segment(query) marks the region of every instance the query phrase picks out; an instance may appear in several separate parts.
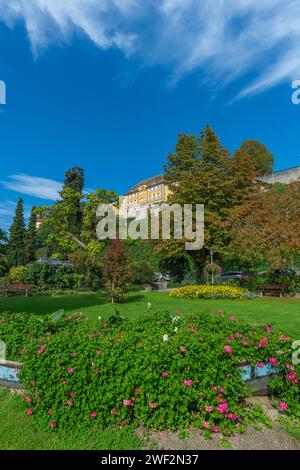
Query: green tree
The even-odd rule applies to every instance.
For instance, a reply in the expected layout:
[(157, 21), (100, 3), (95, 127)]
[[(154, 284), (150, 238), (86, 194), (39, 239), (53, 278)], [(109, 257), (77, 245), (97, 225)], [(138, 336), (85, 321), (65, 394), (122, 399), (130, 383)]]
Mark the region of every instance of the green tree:
[(0, 229), (0, 254), (4, 255), (7, 247), (7, 244), (8, 240), (6, 232), (4, 230)]
[[(226, 224), (230, 214), (230, 210), (237, 204), (241, 204), (249, 192), (254, 192), (257, 185), (255, 181), (256, 172), (254, 170), (250, 157), (241, 152), (237, 152), (232, 158), (228, 150), (224, 148), (215, 132), (208, 125), (199, 136), (180, 134), (176, 147), (175, 153), (169, 155), (167, 163), (165, 167), (166, 177), (171, 183), (172, 195), (171, 202), (181, 204), (203, 204), (205, 208), (205, 245), (203, 249), (196, 251), (190, 251), (185, 254), (191, 259), (197, 274), (198, 280), (203, 274), (203, 268), (208, 257), (208, 248), (212, 246), (219, 255), (224, 253), (229, 240), (230, 233)], [(184, 243), (174, 240), (158, 243), (167, 257), (179, 257), (185, 252)]]
[(82, 210), (82, 205), (84, 182), (84, 170), (78, 167), (74, 167), (65, 172), (65, 176), (64, 185), (60, 195), (62, 199), (62, 202), (66, 202), (68, 206), (68, 210), (66, 212), (65, 217), (67, 221), (69, 229), (74, 235), (79, 235), (81, 231), (82, 227), (82, 219), (83, 215)]
[(250, 156), (254, 163), (257, 175), (264, 175), (272, 172), (274, 164), (274, 157), (272, 154), (264, 144), (256, 140), (245, 140), (242, 144), (239, 150), (243, 153)]
[(24, 199), (20, 198), (17, 205), (13, 222), (10, 228), (10, 233), (8, 247), (8, 256), (9, 262), (11, 266), (19, 266), (24, 265), (26, 260), (25, 251), (25, 236), (26, 232), (25, 230), (24, 213), (23, 200)]
[(0, 277), (1, 277), (8, 273), (9, 269), (9, 264), (7, 258), (7, 244), (8, 240), (6, 232), (4, 230), (0, 229)]
[(34, 206), (31, 211), (31, 213), (29, 221), (28, 228), (26, 232), (25, 245), (25, 253), (26, 261), (27, 263), (35, 261), (36, 252), (37, 246), (37, 218), (36, 209)]

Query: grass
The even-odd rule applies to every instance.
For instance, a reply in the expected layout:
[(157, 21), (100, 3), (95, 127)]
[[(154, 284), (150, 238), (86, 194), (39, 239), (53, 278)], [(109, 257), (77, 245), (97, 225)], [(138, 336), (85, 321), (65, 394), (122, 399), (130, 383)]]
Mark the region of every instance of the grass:
[(73, 431), (68, 432), (58, 431), (42, 431), (35, 426), (32, 418), (24, 414), (24, 398), (17, 394), (13, 394), (5, 390), (0, 390), (0, 425), (1, 429), (0, 438), (0, 450), (108, 450), (136, 450), (141, 448), (142, 444), (132, 429), (128, 428), (99, 430), (98, 428), (92, 428), (76, 433)]
[[(132, 318), (139, 318), (147, 315), (147, 303), (150, 302), (152, 311), (163, 311), (168, 310), (173, 313), (177, 310), (183, 313), (193, 312), (198, 313), (205, 311), (211, 312), (221, 309), (228, 315), (237, 315), (241, 320), (271, 323), (277, 331), (281, 331), (296, 338), (300, 338), (300, 299), (288, 298), (258, 298), (250, 300), (188, 300), (169, 297), (169, 292), (132, 292), (127, 295), (126, 303), (116, 305), (115, 308), (124, 316)], [(107, 302), (102, 292), (93, 293), (88, 292), (70, 295), (29, 297), (16, 297), (0, 298), (0, 311), (8, 311), (41, 314), (48, 314), (60, 309), (65, 309), (66, 313), (81, 312), (94, 319), (100, 316), (104, 321), (114, 313), (114, 306)]]

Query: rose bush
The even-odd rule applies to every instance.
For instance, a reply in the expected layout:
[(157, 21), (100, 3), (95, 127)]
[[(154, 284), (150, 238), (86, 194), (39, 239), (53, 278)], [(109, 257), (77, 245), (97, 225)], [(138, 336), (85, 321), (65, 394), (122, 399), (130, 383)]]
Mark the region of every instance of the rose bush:
[(246, 384), (242, 379), (237, 364), (246, 360), (255, 367), (269, 362), (279, 368), (279, 374), (271, 386), (280, 412), (300, 416), (299, 393), (300, 366), (291, 365), (291, 339), (281, 334), (274, 334), (270, 326), (243, 323), (234, 317), (226, 319), (220, 310), (217, 314), (186, 315), (154, 314), (140, 320), (102, 323), (90, 320), (79, 314), (71, 316), (55, 324), (27, 314), (23, 322), (20, 316), (0, 314), (0, 339), (8, 344), (8, 355), (22, 362), (21, 377), (25, 390), (24, 411), (39, 422), (41, 426), (55, 430), (60, 427), (85, 427), (96, 420), (104, 426), (130, 424), (142, 424), (155, 429), (185, 429), (190, 426), (202, 427), (206, 433), (219, 432), (230, 434), (237, 430), (242, 431), (253, 412), (244, 405), (243, 399), (249, 392)]

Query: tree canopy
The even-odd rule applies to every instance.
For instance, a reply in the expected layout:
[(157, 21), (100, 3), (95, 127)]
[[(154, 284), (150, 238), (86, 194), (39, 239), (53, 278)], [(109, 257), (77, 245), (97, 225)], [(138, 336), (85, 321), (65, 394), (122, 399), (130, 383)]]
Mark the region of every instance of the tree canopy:
[(253, 162), (258, 175), (264, 175), (272, 172), (274, 164), (274, 157), (273, 155), (264, 144), (256, 140), (245, 140), (242, 144), (239, 150), (250, 157)]

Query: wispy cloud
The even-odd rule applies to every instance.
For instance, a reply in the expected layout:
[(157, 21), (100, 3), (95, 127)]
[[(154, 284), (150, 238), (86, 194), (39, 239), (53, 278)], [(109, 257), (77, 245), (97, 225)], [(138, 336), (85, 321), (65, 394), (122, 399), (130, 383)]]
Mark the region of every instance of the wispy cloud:
[(214, 87), (223, 87), (242, 76), (251, 76), (249, 83), (240, 93), (240, 97), (260, 92), (280, 83), (300, 77), (300, 15), (299, 0), (63, 0), (0, 0), (0, 18), (10, 25), (21, 20), (25, 24), (34, 52), (56, 42), (69, 41), (75, 31), (81, 31), (100, 48), (118, 47), (126, 54), (135, 53), (145, 64), (164, 64), (170, 68), (171, 81), (175, 83), (188, 73), (199, 69), (203, 78)]
[(11, 26), (20, 19), (24, 22), (34, 53), (38, 53), (39, 49), (57, 41), (68, 41), (75, 29), (82, 32), (92, 41), (101, 48), (117, 47), (129, 54), (134, 47), (135, 35), (126, 31), (124, 21), (131, 13), (133, 8), (139, 4), (139, 0), (25, 0), (0, 0), (0, 17)]
[(7, 181), (2, 181), (2, 185), (7, 189), (8, 189), (24, 194), (47, 200), (56, 201), (59, 197), (59, 192), (62, 188), (62, 183), (50, 179), (32, 176), (24, 174), (11, 175)]
[[(16, 203), (9, 200), (5, 200), (7, 201), (0, 201), (0, 227), (7, 232), (12, 222), (13, 217), (15, 213), (16, 206), (17, 204)], [(24, 213), (25, 219), (28, 219), (31, 210), (31, 206), (25, 204), (24, 207)]]

